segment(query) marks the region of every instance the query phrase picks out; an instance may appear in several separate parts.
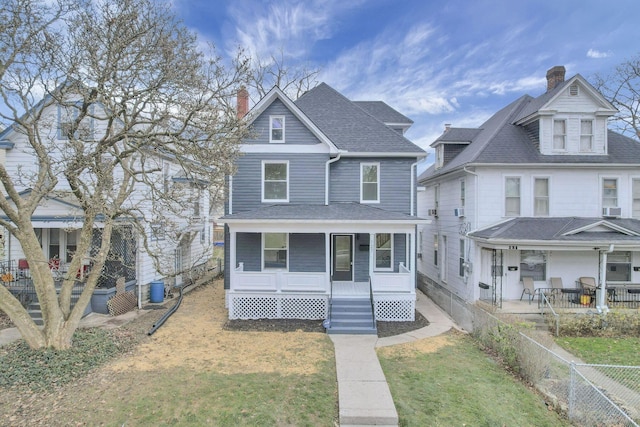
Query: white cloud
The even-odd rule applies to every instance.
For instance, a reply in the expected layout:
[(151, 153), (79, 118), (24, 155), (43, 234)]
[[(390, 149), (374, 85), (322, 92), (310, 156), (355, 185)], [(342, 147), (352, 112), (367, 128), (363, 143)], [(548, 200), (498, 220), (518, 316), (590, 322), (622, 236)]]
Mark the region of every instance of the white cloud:
[(600, 59), (609, 57), (612, 54), (609, 52), (604, 52), (593, 49), (589, 49), (587, 52), (587, 57), (595, 59)]

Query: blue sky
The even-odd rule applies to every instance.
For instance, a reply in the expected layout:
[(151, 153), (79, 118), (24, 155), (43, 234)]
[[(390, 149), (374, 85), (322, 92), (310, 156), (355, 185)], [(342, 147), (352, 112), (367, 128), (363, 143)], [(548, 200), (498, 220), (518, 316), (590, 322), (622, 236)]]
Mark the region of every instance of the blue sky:
[(318, 81), (323, 81), (353, 100), (383, 100), (416, 122), (406, 136), (425, 149), (443, 132), (445, 122), (456, 127), (477, 127), (494, 112), (525, 93), (538, 97), (546, 88), (545, 72), (554, 65), (565, 65), (568, 78), (579, 73), (589, 80), (597, 73), (608, 74), (620, 63), (640, 53), (638, 20), (640, 4), (637, 0), (610, 1), (580, 0), (310, 0), (305, 1), (219, 0), (173, 0), (175, 11), (188, 27), (199, 35), (201, 41), (212, 41), (221, 53), (233, 56), (238, 46), (243, 46), (251, 55), (264, 59), (284, 52), (288, 66), (303, 64), (320, 71)]

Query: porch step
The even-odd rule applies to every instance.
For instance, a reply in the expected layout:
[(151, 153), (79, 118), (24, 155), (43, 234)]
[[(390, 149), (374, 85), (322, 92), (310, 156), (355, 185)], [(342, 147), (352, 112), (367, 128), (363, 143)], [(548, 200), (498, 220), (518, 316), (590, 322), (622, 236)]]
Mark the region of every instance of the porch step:
[(518, 314), (517, 316), (525, 321), (533, 324), (536, 330), (547, 331), (549, 330), (549, 326), (546, 322), (544, 317), (540, 314), (526, 313), (528, 314)]
[(331, 308), (330, 323), (327, 329), (327, 333), (332, 334), (377, 334), (377, 329), (375, 325), (373, 312), (372, 312), (370, 300), (362, 298), (355, 299), (341, 298), (336, 298), (332, 300)]

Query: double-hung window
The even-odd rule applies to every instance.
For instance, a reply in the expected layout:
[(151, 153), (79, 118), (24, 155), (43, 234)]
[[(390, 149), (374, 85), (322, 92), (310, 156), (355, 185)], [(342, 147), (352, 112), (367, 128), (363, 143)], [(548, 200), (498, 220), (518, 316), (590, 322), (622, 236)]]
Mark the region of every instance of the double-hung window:
[(505, 177), (505, 216), (520, 216), (520, 177)]
[(380, 184), (379, 163), (361, 163), (361, 187), (360, 200), (364, 203), (378, 203), (380, 200)]
[(631, 252), (623, 251), (615, 251), (607, 255), (606, 276), (606, 280), (613, 282), (629, 282), (631, 279)]
[(62, 140), (67, 140), (71, 136), (77, 139), (84, 140), (94, 140), (94, 120), (92, 116), (93, 112), (93, 105), (89, 106), (87, 116), (82, 119), (77, 125), (75, 123), (78, 118), (83, 103), (78, 102), (78, 103), (66, 105), (58, 105), (58, 126), (57, 139)]
[(463, 208), (465, 207), (466, 190), (465, 187), (465, 181), (464, 179), (460, 181), (460, 207)]
[(287, 233), (263, 233), (263, 268), (266, 269), (273, 268), (286, 269), (287, 268), (288, 248), (288, 237)]
[(270, 116), (270, 143), (285, 143), (285, 116)]
[(459, 244), (459, 275), (460, 277), (464, 277), (465, 269), (465, 241), (464, 239), (460, 239)]
[(534, 178), (534, 216), (549, 216), (549, 178)]
[(593, 120), (580, 120), (580, 152), (589, 152), (593, 151)]
[(632, 181), (632, 217), (636, 219), (640, 219), (640, 178), (634, 178)]
[(618, 207), (617, 184), (617, 179), (613, 178), (605, 178), (603, 180), (602, 203), (602, 208), (613, 207)]
[(546, 281), (546, 263), (547, 254), (545, 251), (533, 250), (522, 250), (520, 254), (520, 281), (525, 277), (530, 277), (535, 281)]
[(554, 120), (553, 125), (553, 150), (560, 151), (566, 151), (566, 120)]
[(263, 161), (262, 166), (262, 202), (288, 202), (289, 196), (288, 182), (289, 180), (288, 165), (289, 167), (288, 161)]
[(375, 247), (375, 270), (382, 271), (393, 271), (393, 253), (392, 234), (388, 233), (378, 233), (375, 236), (376, 249)]

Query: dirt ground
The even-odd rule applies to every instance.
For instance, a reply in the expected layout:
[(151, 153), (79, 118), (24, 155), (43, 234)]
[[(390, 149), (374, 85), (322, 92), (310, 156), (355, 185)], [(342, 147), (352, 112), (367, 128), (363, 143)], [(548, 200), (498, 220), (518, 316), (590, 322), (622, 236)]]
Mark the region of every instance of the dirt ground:
[[(0, 425), (54, 425), (53, 420), (72, 420), (98, 407), (106, 396), (126, 396), (134, 390), (153, 386), (153, 373), (175, 369), (192, 372), (217, 372), (223, 374), (247, 373), (314, 374), (318, 366), (317, 361), (327, 357), (327, 349), (330, 345), (320, 321), (276, 320), (244, 321), (229, 321), (224, 304), (224, 290), (220, 279), (186, 294), (180, 307), (170, 319), (152, 336), (146, 336), (149, 329), (165, 313), (167, 308), (151, 310), (121, 328), (121, 333), (133, 335), (138, 343), (128, 354), (119, 357), (88, 375), (48, 393), (4, 391), (0, 395)], [(429, 323), (420, 315), (416, 322), (378, 322), (381, 334), (392, 335), (421, 327)], [(436, 348), (445, 343), (423, 343)], [(166, 302), (165, 307), (171, 307), (176, 299)]]

